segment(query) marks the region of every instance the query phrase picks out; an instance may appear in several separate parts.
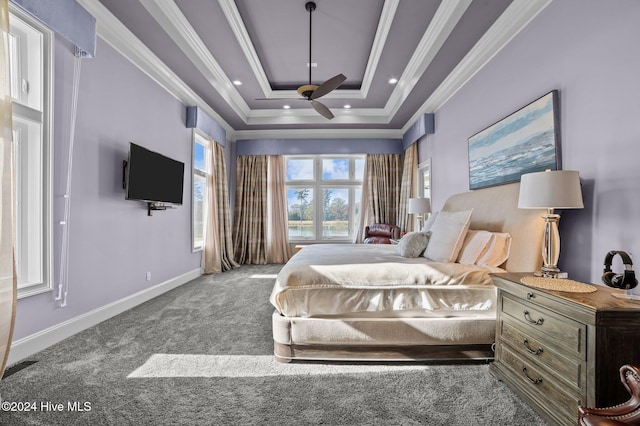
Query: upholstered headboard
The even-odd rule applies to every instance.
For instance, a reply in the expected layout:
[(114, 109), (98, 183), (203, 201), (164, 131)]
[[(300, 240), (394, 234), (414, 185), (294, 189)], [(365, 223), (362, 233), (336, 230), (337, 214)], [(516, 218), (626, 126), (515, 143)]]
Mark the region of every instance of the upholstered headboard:
[(471, 220), (470, 229), (509, 233), (513, 239), (509, 258), (502, 267), (510, 272), (529, 272), (540, 270), (542, 263), (542, 257), (541, 253), (544, 222), (541, 216), (546, 212), (542, 210), (518, 209), (519, 183), (513, 183), (452, 195), (445, 203), (443, 210), (454, 211), (473, 209)]

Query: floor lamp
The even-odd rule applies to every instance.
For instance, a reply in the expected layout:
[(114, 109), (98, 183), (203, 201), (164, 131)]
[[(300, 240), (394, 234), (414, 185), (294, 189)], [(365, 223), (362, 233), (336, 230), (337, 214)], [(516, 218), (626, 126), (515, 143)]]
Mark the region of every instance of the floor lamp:
[(430, 199), (428, 198), (410, 198), (408, 204), (407, 213), (410, 214), (418, 215), (419, 225), (419, 231), (421, 231), (423, 227), (424, 221), (424, 214), (431, 212)]
[(559, 278), (565, 278), (567, 273), (562, 273), (557, 266), (560, 250), (560, 238), (558, 228), (559, 215), (554, 213), (554, 209), (575, 209), (584, 207), (581, 190), (579, 174), (577, 171), (549, 171), (524, 174), (521, 178), (518, 208), (531, 209), (547, 209), (547, 214), (542, 216), (545, 222), (543, 237), (542, 252), (543, 264), (542, 271), (538, 274), (544, 277)]

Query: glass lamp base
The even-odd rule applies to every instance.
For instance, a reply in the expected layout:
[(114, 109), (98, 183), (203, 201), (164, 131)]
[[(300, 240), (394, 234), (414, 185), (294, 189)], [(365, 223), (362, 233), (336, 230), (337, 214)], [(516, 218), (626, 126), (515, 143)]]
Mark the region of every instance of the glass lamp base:
[(541, 270), (543, 271), (538, 271), (534, 272), (534, 276), (536, 276), (548, 278), (567, 279), (568, 278), (568, 274), (567, 272), (563, 272), (559, 270), (555, 271), (549, 271)]

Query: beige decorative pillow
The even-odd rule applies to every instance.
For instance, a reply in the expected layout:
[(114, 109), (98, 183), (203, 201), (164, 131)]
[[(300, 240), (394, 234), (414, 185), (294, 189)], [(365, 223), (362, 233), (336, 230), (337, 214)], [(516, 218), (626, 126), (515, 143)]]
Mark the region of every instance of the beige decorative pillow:
[(418, 257), (423, 253), (429, 242), (429, 233), (417, 232), (409, 232), (402, 237), (397, 246), (397, 252), (400, 256), (408, 258), (414, 258)]
[(457, 258), (459, 252), (461, 248), (469, 226), (472, 210), (454, 212), (440, 211), (437, 216), (431, 228), (431, 236), (426, 250), (423, 256), (431, 260), (443, 262), (454, 262)]
[(470, 265), (475, 264), (478, 259), (485, 249), (491, 238), (491, 234), (489, 231), (481, 230), (468, 230), (461, 249), (457, 258), (457, 262), (461, 264)]
[(478, 258), (476, 264), (480, 266), (484, 266), (499, 267), (509, 258), (511, 242), (512, 239), (509, 233), (501, 233), (493, 232), (488, 244)]

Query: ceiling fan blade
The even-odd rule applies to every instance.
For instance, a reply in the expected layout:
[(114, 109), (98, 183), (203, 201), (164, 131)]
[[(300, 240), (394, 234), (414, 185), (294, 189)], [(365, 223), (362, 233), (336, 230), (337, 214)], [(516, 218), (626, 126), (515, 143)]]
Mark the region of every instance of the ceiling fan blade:
[(292, 101), (305, 101), (308, 99), (300, 98), (277, 98), (273, 97), (275, 98), (254, 98), (254, 100), (261, 101), (275, 101), (279, 100)]
[(324, 117), (330, 120), (334, 118), (334, 116), (332, 112), (323, 104), (317, 101), (311, 100), (310, 102), (313, 108), (320, 114)]
[(310, 98), (311, 100), (316, 99), (325, 95), (337, 88), (341, 84), (347, 79), (343, 74), (339, 74), (322, 83), (311, 95)]

